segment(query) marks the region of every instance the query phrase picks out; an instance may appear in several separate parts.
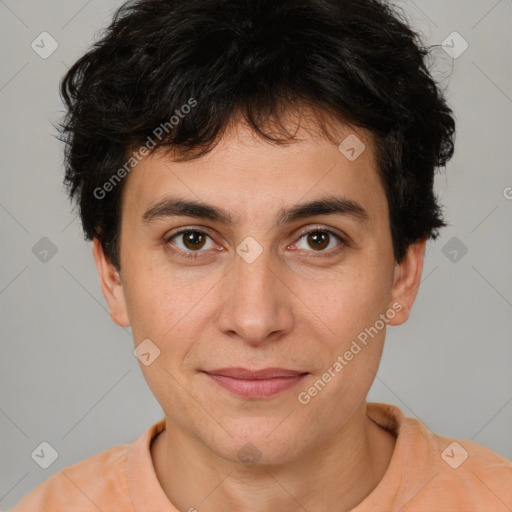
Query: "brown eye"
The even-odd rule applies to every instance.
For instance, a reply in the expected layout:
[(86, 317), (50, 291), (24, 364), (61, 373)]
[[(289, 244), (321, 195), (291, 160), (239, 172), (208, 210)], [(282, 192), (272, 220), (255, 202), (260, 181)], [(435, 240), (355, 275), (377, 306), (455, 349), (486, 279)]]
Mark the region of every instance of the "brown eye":
[(307, 234), (307, 240), (308, 244), (316, 250), (320, 250), (325, 249), (328, 245), (330, 235), (325, 234), (325, 232), (318, 231), (314, 231)]
[[(318, 257), (322, 257), (333, 256), (349, 245), (340, 235), (330, 230), (317, 228), (304, 233), (303, 233), (297, 242), (292, 245), (296, 248), (311, 253), (319, 253)], [(317, 255), (311, 254), (308, 257), (317, 257)]]
[[(174, 234), (167, 239), (167, 243), (177, 248), (177, 252), (181, 252), (185, 255), (196, 252), (202, 253), (207, 251), (203, 249), (212, 249), (215, 245), (208, 234), (202, 231), (189, 229), (187, 230), (183, 230)], [(207, 246), (208, 239), (211, 240), (211, 246)]]
[(201, 249), (204, 245), (206, 237), (203, 233), (195, 231), (186, 232), (181, 234), (183, 238), (182, 239), (184, 244), (188, 249), (193, 250)]

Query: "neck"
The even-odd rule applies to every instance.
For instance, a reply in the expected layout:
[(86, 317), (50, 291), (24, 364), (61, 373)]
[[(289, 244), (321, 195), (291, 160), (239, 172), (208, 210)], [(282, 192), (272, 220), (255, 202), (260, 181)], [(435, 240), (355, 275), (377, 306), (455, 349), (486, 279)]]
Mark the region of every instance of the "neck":
[(312, 446), (291, 462), (249, 466), (217, 456), (197, 439), (175, 425), (166, 418), (166, 429), (160, 433), (151, 445), (151, 454), (159, 482), (169, 499), (180, 511), (221, 512), (227, 509), (255, 512), (278, 510), (282, 512), (294, 512), (299, 509), (322, 512), (329, 510), (348, 511), (360, 503), (375, 489), (389, 466), (395, 444), (395, 437), (380, 427), (366, 416), (366, 403), (362, 403), (351, 419), (337, 435)]

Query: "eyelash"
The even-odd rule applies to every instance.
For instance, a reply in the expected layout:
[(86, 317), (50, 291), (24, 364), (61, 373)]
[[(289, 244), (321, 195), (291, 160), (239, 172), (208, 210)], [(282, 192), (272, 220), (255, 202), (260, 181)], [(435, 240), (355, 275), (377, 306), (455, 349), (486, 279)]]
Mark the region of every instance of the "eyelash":
[[(323, 233), (327, 233), (337, 239), (340, 243), (337, 247), (328, 251), (323, 250), (321, 251), (305, 251), (308, 252), (318, 252), (322, 254), (318, 255), (311, 255), (307, 257), (313, 259), (330, 257), (335, 255), (344, 250), (344, 248), (349, 246), (347, 240), (338, 234), (328, 229), (316, 227), (302, 233), (294, 244), (301, 240), (304, 237), (310, 234), (319, 232)], [(203, 256), (200, 254), (208, 251), (183, 251), (170, 248), (170, 251), (180, 257), (188, 259), (197, 259)], [(198, 233), (211, 237), (208, 233), (197, 229), (189, 228), (185, 228), (166, 238), (165, 243), (168, 244), (175, 238), (185, 233)]]

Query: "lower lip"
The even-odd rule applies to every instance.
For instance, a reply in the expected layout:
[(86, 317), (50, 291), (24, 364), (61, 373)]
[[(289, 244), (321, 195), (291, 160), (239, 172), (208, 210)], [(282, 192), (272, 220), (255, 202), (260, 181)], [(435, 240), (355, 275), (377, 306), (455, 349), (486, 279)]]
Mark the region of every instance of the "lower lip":
[(255, 398), (266, 397), (273, 396), (294, 386), (304, 378), (308, 374), (304, 374), (295, 376), (253, 380), (247, 380), (219, 375), (207, 374), (213, 380), (222, 387), (240, 396)]

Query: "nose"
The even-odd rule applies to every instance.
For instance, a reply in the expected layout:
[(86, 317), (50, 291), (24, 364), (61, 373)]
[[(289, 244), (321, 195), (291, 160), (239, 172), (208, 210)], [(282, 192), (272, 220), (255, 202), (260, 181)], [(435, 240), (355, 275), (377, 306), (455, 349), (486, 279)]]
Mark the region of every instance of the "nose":
[(233, 337), (238, 337), (245, 342), (255, 347), (271, 341), (275, 341), (291, 331), (293, 324), (292, 298), (293, 294), (285, 283), (283, 277), (278, 276), (278, 263), (272, 261), (268, 251), (264, 251), (255, 260), (249, 263), (237, 254), (232, 268), (224, 280), (221, 292), (220, 310), (217, 317), (218, 327), (223, 333)]

